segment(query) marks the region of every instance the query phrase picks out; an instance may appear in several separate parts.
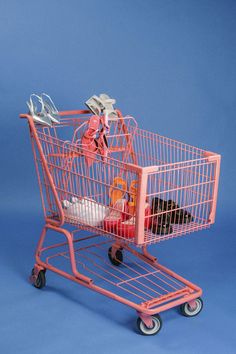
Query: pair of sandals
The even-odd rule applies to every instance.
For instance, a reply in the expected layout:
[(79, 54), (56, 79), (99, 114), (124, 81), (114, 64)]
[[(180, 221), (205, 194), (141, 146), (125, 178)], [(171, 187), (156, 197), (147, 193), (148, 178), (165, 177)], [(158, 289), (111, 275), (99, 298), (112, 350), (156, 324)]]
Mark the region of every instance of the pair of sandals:
[(99, 116), (102, 114), (107, 117), (107, 119), (113, 120), (118, 118), (117, 113), (113, 106), (116, 102), (117, 101), (106, 94), (104, 93), (98, 96), (94, 95), (88, 99), (85, 103), (92, 113)]
[(44, 93), (43, 92), (40, 96), (36, 94), (31, 94), (29, 101), (27, 103), (28, 109), (29, 107), (29, 112), (35, 122), (39, 124), (48, 126), (52, 127), (53, 123), (55, 123), (59, 124), (60, 120), (59, 113), (55, 105), (50, 96)]
[[(133, 180), (130, 185), (129, 192), (129, 197), (130, 201), (128, 201), (124, 198), (127, 191), (127, 182), (120, 177), (116, 177), (109, 191), (109, 196), (111, 201), (110, 204), (112, 208), (108, 216), (104, 218), (103, 226), (106, 231), (116, 234), (125, 238), (135, 238), (135, 221), (136, 219), (135, 214), (137, 194), (137, 180)], [(150, 220), (149, 215), (151, 214), (151, 210), (150, 205), (146, 202), (145, 209), (145, 228), (149, 228)]]
[(189, 223), (194, 220), (192, 216), (188, 211), (183, 209), (176, 203), (172, 200), (166, 200), (156, 197), (152, 199), (152, 214), (156, 214), (152, 218), (152, 220), (150, 224), (150, 228), (153, 233), (162, 235), (171, 234), (173, 230), (172, 224), (176, 224), (180, 225)]
[[(82, 147), (83, 153), (85, 157), (85, 161), (88, 167), (92, 165), (95, 159), (95, 154), (98, 153), (102, 158), (105, 162), (108, 155), (108, 144), (106, 136), (110, 129), (109, 125), (109, 121), (116, 120), (118, 119), (117, 111), (115, 109), (113, 105), (116, 103), (116, 100), (103, 93), (98, 96), (94, 95), (88, 99), (85, 103), (93, 115), (88, 122), (88, 127), (82, 137)], [(99, 128), (101, 123), (102, 126), (101, 131)]]
[[(85, 157), (85, 161), (88, 167), (89, 167), (94, 163), (96, 154), (99, 154), (105, 160), (108, 155), (108, 144), (107, 140), (106, 135), (109, 130), (109, 126), (107, 121), (106, 121), (104, 116), (101, 117), (96, 115), (90, 117), (88, 124), (88, 128), (84, 133), (81, 140), (82, 148), (82, 152)], [(100, 125), (102, 125), (101, 131), (100, 129)]]

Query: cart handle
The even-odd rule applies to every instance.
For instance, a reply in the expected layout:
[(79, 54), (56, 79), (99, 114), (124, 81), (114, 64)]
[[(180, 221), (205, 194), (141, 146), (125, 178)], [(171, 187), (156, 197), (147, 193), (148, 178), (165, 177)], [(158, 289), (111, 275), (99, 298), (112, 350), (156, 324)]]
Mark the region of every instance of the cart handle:
[(53, 179), (50, 172), (43, 152), (41, 144), (38, 137), (37, 133), (32, 116), (29, 114), (20, 114), (20, 118), (27, 118), (29, 123), (30, 129), (32, 133), (35, 140), (36, 145), (38, 149), (39, 154), (41, 158), (43, 167), (50, 184), (52, 191), (59, 213), (59, 217), (60, 221), (49, 219), (47, 220), (52, 224), (58, 226), (62, 226), (64, 223), (64, 212), (61, 204), (55, 187), (53, 181)]
[[(66, 111), (61, 111), (57, 113), (61, 116), (75, 115), (86, 114), (90, 114), (92, 113), (88, 110), (70, 110)], [(30, 116), (30, 114), (20, 114), (19, 117), (22, 118), (29, 118)]]

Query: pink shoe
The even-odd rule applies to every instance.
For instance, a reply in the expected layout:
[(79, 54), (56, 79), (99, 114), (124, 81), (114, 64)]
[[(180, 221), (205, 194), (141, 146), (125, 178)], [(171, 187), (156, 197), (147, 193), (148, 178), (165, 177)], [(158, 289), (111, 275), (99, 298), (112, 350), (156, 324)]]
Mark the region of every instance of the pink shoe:
[(124, 199), (118, 199), (115, 203), (108, 216), (105, 217), (103, 222), (104, 228), (105, 230), (109, 232), (116, 233), (117, 226), (123, 221), (125, 220), (127, 213), (127, 209), (128, 209), (127, 205), (127, 201)]
[[(135, 222), (136, 218), (137, 217), (133, 216), (131, 218), (125, 221), (121, 222), (117, 225), (117, 234), (125, 238), (134, 238), (135, 236)], [(146, 202), (145, 211), (145, 216), (144, 225), (145, 229), (148, 229), (150, 225), (151, 219), (150, 217), (151, 213), (151, 209), (149, 204), (147, 203)]]
[(96, 139), (96, 135), (99, 130), (100, 121), (100, 117), (94, 115), (89, 119), (88, 128), (85, 132), (82, 137), (82, 139), (83, 153), (85, 157), (86, 164), (87, 164), (89, 168), (93, 163), (94, 162), (95, 154), (98, 150), (98, 144)]

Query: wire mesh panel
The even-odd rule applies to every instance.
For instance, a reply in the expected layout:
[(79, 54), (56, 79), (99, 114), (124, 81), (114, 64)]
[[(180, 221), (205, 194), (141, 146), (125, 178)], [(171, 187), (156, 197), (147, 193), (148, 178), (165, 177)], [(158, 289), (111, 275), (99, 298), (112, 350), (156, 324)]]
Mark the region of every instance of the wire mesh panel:
[(209, 162), (206, 158), (197, 160), (190, 162), (179, 163), (172, 165), (159, 167), (159, 172), (148, 174), (147, 193), (147, 197), (150, 202), (152, 207), (151, 222), (148, 230), (145, 230), (145, 242), (150, 243), (184, 235), (197, 230), (208, 227), (211, 223), (211, 215), (213, 204), (216, 169), (216, 162)]
[[(210, 226), (214, 222), (215, 216), (221, 156), (138, 128), (135, 120), (131, 117), (123, 117), (117, 109), (117, 116), (110, 119), (106, 117), (91, 115), (89, 111), (74, 111), (60, 112), (60, 122), (46, 127), (36, 123), (31, 115), (20, 115), (28, 119), (33, 151), (45, 218), (45, 223), (40, 237), (35, 255), (36, 262), (29, 280), (38, 288), (45, 286), (45, 269), (53, 271), (75, 282), (131, 307), (138, 312), (137, 328), (144, 334), (155, 334), (161, 329), (160, 312), (179, 305), (183, 314), (194, 316), (202, 310), (201, 289), (182, 277), (159, 263), (147, 250), (145, 246), (175, 237), (185, 235)], [(52, 235), (63, 238), (62, 242), (54, 241)], [(100, 235), (109, 236), (110, 240)], [(51, 237), (46, 237), (49, 231)], [(138, 252), (137, 247), (143, 247)], [(88, 236), (87, 231), (93, 232)]]
[[(119, 262), (119, 266), (113, 266), (107, 257), (107, 251), (113, 242), (103, 240), (99, 242), (94, 240), (91, 242), (84, 241), (80, 246), (80, 241), (75, 249), (75, 255), (77, 266), (86, 276), (91, 277), (94, 281), (105, 289), (110, 290), (123, 297), (137, 304), (141, 304), (147, 308), (151, 308), (156, 306), (178, 298), (182, 296), (186, 296), (193, 293), (193, 289), (188, 286), (159, 268), (147, 262), (128, 251), (124, 250), (123, 260)], [(47, 264), (61, 265), (63, 261), (63, 269), (68, 265), (70, 258), (68, 250), (63, 247), (58, 253), (52, 252), (50, 256), (48, 250), (45, 256)]]
[[(142, 167), (152, 166), (156, 166), (194, 160), (205, 157), (205, 151), (196, 147), (165, 137), (155, 133), (138, 128), (134, 129), (133, 127), (130, 127), (130, 131), (133, 137), (132, 141), (136, 156), (137, 160), (137, 164)], [(127, 161), (131, 163), (131, 160)]]
[[(64, 221), (71, 224), (79, 225), (86, 229), (92, 228), (101, 233), (131, 243), (138, 245), (153, 243), (189, 233), (209, 226), (214, 220), (219, 170), (219, 156), (177, 141), (138, 128), (135, 121), (131, 116), (110, 121), (110, 129), (106, 137), (107, 154), (103, 154), (98, 149), (92, 150), (89, 145), (84, 146), (82, 138), (88, 124), (88, 116), (84, 115), (79, 118), (64, 118), (59, 125), (55, 125), (51, 128), (44, 128), (36, 126), (41, 153), (34, 147), (34, 153), (40, 184), (45, 216), (54, 220), (60, 220), (63, 213)], [(36, 141), (32, 135), (33, 147)]]
[[(134, 163), (135, 157), (132, 147), (132, 141), (133, 137), (129, 130), (131, 126), (135, 129), (136, 122), (132, 118), (122, 118), (122, 120), (118, 120), (111, 123), (110, 132), (107, 138), (109, 149), (109, 156), (105, 157), (96, 152), (91, 152), (86, 145), (84, 148), (81, 143), (81, 138), (87, 126), (80, 120), (75, 121), (66, 119), (59, 125), (52, 128), (45, 128), (37, 127), (37, 134), (43, 153), (46, 162), (46, 166), (52, 178), (53, 184), (56, 190), (59, 202), (62, 207), (66, 222), (73, 224), (79, 224), (99, 230), (103, 229), (104, 233), (116, 235), (114, 229), (110, 227), (104, 228), (104, 218), (116, 210), (116, 206), (111, 201), (111, 193), (121, 195), (123, 200), (128, 199), (129, 195), (128, 187), (132, 182), (137, 180), (137, 174), (136, 169), (125, 162), (129, 159)], [(55, 219), (59, 219), (59, 215), (57, 202), (51, 192), (50, 183), (45, 172), (45, 165), (42, 169), (42, 159), (36, 148), (34, 149), (37, 168), (39, 172), (39, 176), (45, 215), (47, 217)], [(126, 208), (121, 212), (126, 215), (127, 220), (131, 215)], [(65, 130), (67, 130), (67, 136), (70, 136), (70, 140), (62, 140), (61, 137), (65, 137)], [(86, 159), (88, 156), (92, 162), (91, 166), (87, 166)], [(61, 128), (64, 124), (64, 130)]]

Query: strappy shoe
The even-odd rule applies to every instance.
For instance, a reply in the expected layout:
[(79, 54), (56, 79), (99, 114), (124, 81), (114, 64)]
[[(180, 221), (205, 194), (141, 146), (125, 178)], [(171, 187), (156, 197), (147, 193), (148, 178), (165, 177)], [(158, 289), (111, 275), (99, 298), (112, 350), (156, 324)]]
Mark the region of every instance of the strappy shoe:
[(128, 211), (127, 202), (125, 199), (118, 199), (115, 203), (109, 214), (104, 218), (103, 225), (105, 230), (109, 232), (116, 233), (118, 224), (125, 220)]
[(95, 115), (90, 117), (88, 124), (88, 128), (87, 129), (83, 135), (81, 140), (82, 146), (82, 152), (85, 157), (85, 161), (88, 167), (89, 167), (93, 164), (95, 157), (95, 155), (98, 149), (98, 143), (97, 145), (96, 135), (99, 130), (100, 121), (100, 117)]
[(43, 101), (45, 111), (47, 112), (47, 116), (51, 119), (51, 121), (55, 123), (59, 123), (60, 122), (60, 118), (59, 113), (55, 105), (50, 96), (45, 93), (42, 93), (41, 98)]
[(123, 178), (118, 176), (119, 177), (115, 177), (109, 190), (110, 203), (112, 207), (113, 206), (116, 204), (117, 200), (124, 199), (124, 197), (127, 191), (127, 183)]
[(116, 102), (116, 100), (103, 93), (98, 96), (94, 95), (85, 102), (85, 103), (90, 110), (93, 114), (98, 115), (104, 114), (104, 116), (106, 116), (111, 120), (116, 119), (118, 118), (117, 113), (113, 106)]
[(48, 95), (44, 93), (40, 96), (35, 94), (31, 94), (29, 101), (27, 104), (30, 113), (32, 117), (35, 122), (43, 125), (52, 126), (52, 123), (60, 123), (59, 119), (59, 115), (57, 110), (52, 100), (49, 95)]
[[(133, 216), (127, 220), (124, 221), (119, 223), (117, 226), (117, 234), (125, 238), (134, 238), (135, 236), (135, 230), (136, 216)], [(144, 210), (145, 215), (144, 224), (144, 228), (147, 229), (149, 228), (151, 219), (150, 220), (151, 210), (149, 203), (146, 203), (145, 206), (145, 212)]]
[(31, 94), (29, 101), (30, 102), (26, 102), (29, 109), (30, 114), (35, 122), (43, 125), (52, 126), (51, 119), (50, 119), (45, 111), (45, 109), (43, 101), (41, 97), (35, 94)]

